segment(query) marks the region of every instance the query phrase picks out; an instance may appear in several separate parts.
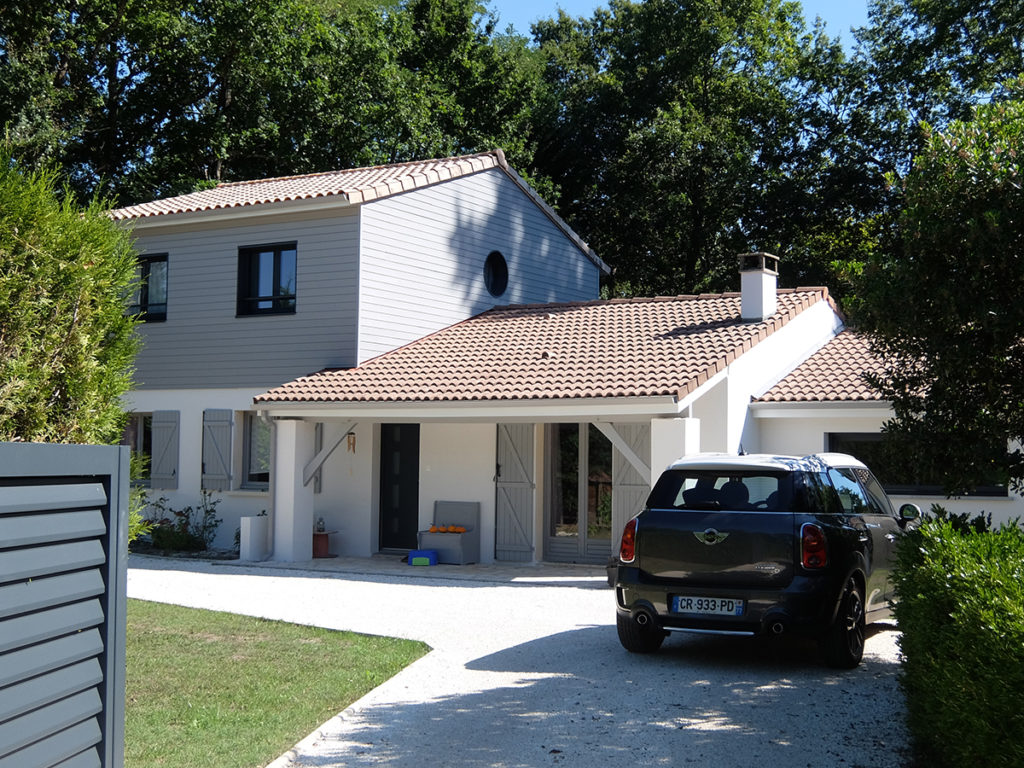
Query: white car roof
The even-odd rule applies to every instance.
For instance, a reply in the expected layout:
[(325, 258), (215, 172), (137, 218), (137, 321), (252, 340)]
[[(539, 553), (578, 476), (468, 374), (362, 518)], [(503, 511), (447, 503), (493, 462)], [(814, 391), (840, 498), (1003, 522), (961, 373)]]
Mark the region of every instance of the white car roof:
[(823, 453), (800, 457), (794, 456), (767, 454), (745, 454), (741, 455), (724, 453), (701, 453), (682, 457), (671, 464), (670, 469), (746, 470), (759, 469), (777, 471), (787, 471), (800, 470), (821, 471), (827, 467), (844, 467), (867, 468), (864, 464), (854, 457), (849, 455), (836, 453)]

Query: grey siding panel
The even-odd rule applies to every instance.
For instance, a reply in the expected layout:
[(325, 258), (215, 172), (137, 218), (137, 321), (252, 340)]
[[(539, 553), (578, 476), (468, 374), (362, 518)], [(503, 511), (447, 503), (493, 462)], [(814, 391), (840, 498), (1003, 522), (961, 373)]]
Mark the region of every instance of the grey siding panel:
[(27, 582), (6, 585), (0, 588), (0, 618), (42, 609), (88, 598), (101, 594), (104, 589), (103, 579), (97, 570), (93, 569), (83, 572), (77, 572), (46, 578), (35, 578)]
[(99, 510), (83, 510), (83, 511), (17, 516), (6, 516), (0, 519), (0, 539), (6, 547), (13, 547), (98, 536), (103, 534), (106, 529), (102, 514)]
[[(497, 169), (365, 204), (360, 229), (361, 242), (359, 360), (362, 361), (497, 305), (588, 300), (599, 298), (599, 270), (504, 173)], [(484, 284), (483, 267), (488, 253), (498, 249), (508, 262), (509, 288), (502, 297), (491, 297)]]
[[(94, 766), (102, 766), (95, 745), (102, 737), (101, 731), (94, 718), (80, 723), (8, 756), (0, 758), (0, 768), (26, 768), (26, 766), (52, 766), (56, 768), (67, 766), (74, 768)], [(90, 760), (95, 756), (95, 761)]]
[(99, 600), (90, 600), (6, 620), (4, 626), (4, 636), (0, 638), (0, 653), (44, 641), (79, 630), (101, 625), (105, 619)]
[(5, 690), (5, 697), (0, 702), (0, 722), (26, 713), (49, 702), (60, 699), (98, 685), (103, 679), (102, 671), (97, 658), (92, 658), (12, 686)]
[[(326, 367), (348, 366), (355, 363), (358, 266), (358, 209), (339, 208), (330, 212), (252, 217), (240, 212), (237, 220), (179, 227), (148, 228), (137, 233), (136, 246), (141, 253), (168, 252), (168, 305), (166, 322), (143, 324), (138, 330), (144, 345), (136, 359), (138, 389), (171, 388), (270, 387)], [(238, 247), (292, 241), (297, 243), (297, 299), (296, 314), (236, 317)]]
[(99, 756), (95, 748), (78, 754), (53, 766), (53, 768), (101, 768), (101, 764)]
[(0, 515), (5, 515), (15, 511), (21, 513), (62, 509), (71, 509), (102, 505), (107, 501), (106, 494), (101, 484), (96, 483), (47, 486), (49, 490), (47, 494), (41, 496), (38, 485), (13, 486), (4, 488), (0, 504)]
[(102, 545), (97, 539), (49, 546), (0, 551), (0, 583), (23, 580), (39, 576), (80, 569), (101, 564), (106, 560)]
[[(94, 688), (60, 700), (22, 716), (0, 724), (0, 743), (10, 750), (15, 751), (35, 742), (39, 742), (46, 738), (48, 734), (57, 734), (99, 713), (103, 709), (98, 690)], [(57, 759), (63, 759), (74, 753), (69, 751), (61, 755), (62, 749), (58, 744), (52, 754), (59, 755)], [(23, 763), (22, 765), (37, 765), (46, 763)]]
[(127, 447), (12, 444), (0, 443), (0, 559), (0, 768), (55, 766), (114, 768), (123, 764), (126, 550), (121, 536), (127, 526), (129, 454)]
[(0, 667), (0, 687), (11, 685), (62, 665), (76, 662), (89, 657), (99, 655), (103, 650), (103, 643), (98, 629), (94, 628), (8, 653), (3, 658), (4, 665)]

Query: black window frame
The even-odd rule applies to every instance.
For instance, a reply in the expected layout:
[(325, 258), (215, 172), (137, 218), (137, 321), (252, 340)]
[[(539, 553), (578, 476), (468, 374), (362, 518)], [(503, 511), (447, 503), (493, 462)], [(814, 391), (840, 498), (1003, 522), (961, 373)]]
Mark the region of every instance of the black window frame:
[[(259, 415), (255, 412), (248, 411), (243, 414), (242, 425), (242, 467), (240, 488), (252, 490), (267, 490), (269, 486), (269, 474), (270, 442), (273, 438), (268, 424), (261, 422)], [(268, 442), (266, 459), (268, 464), (266, 472), (254, 473), (252, 465), (254, 457), (253, 431), (260, 428), (268, 430), (267, 435)], [(265, 479), (261, 476), (266, 475)]]
[[(827, 451), (852, 455), (871, 467), (873, 475), (888, 495), (949, 498), (942, 484), (935, 483), (907, 482), (892, 482), (886, 474), (885, 462), (875, 457), (877, 453), (870, 448), (870, 444), (880, 445), (885, 438), (881, 432), (835, 432), (826, 434)], [(972, 497), (985, 497), (1004, 498), (1008, 496), (1008, 488), (1004, 485), (995, 484), (979, 486), (962, 495)], [(869, 444), (867, 449), (857, 449), (858, 444), (862, 445)]]
[[(236, 317), (269, 315), (296, 314), (297, 305), (297, 274), (298, 270), (297, 241), (238, 247), (238, 269)], [(275, 292), (269, 295), (250, 295), (249, 286), (253, 284), (253, 269), (259, 270), (259, 256), (267, 252), (273, 252), (273, 284)], [(283, 254), (288, 251), (292, 252), (294, 278), (296, 283), (292, 293), (277, 293), (280, 288)], [(270, 302), (270, 307), (260, 307), (259, 303)]]
[[(138, 259), (139, 269), (139, 282), (136, 294), (137, 302), (129, 306), (129, 314), (138, 318), (143, 322), (166, 322), (167, 311), (169, 253), (164, 253), (139, 255)], [(164, 263), (164, 301), (160, 303), (150, 303), (150, 281), (153, 263)]]
[(485, 286), (491, 296), (498, 299), (508, 291), (509, 273), (507, 261), (503, 254), (497, 250), (492, 250), (485, 259), (484, 272), (484, 278)]

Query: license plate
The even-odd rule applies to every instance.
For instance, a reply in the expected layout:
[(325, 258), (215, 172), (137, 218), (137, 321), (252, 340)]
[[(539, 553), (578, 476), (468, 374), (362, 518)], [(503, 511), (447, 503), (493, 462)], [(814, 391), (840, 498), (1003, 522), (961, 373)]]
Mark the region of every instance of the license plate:
[(672, 608), (673, 612), (694, 614), (711, 615), (742, 616), (744, 609), (744, 601), (734, 599), (691, 596), (677, 596), (673, 598)]

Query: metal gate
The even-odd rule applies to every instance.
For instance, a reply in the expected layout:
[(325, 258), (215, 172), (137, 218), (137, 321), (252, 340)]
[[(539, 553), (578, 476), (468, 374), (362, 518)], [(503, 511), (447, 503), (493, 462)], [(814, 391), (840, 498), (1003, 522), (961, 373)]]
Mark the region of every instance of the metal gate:
[(0, 768), (63, 766), (117, 768), (123, 764), (127, 506), (128, 484), (128, 449), (108, 446), (79, 446), (0, 443)]
[(534, 424), (498, 424), (496, 482), (496, 513), (495, 558), (500, 561), (529, 562), (533, 559), (534, 475)]

